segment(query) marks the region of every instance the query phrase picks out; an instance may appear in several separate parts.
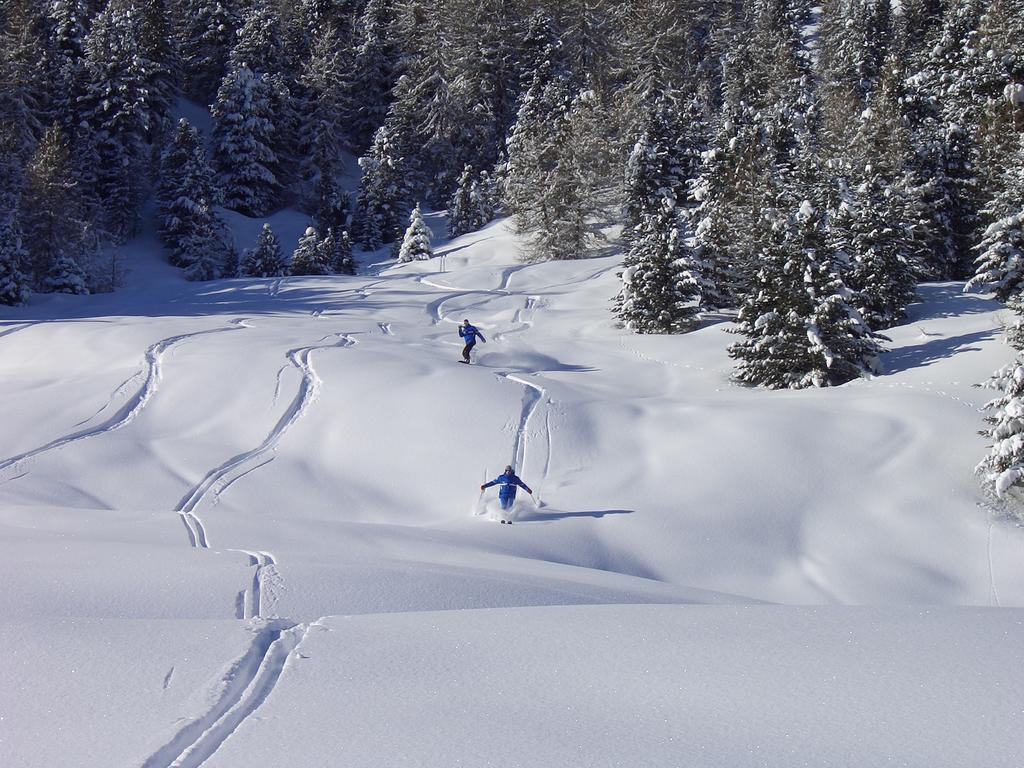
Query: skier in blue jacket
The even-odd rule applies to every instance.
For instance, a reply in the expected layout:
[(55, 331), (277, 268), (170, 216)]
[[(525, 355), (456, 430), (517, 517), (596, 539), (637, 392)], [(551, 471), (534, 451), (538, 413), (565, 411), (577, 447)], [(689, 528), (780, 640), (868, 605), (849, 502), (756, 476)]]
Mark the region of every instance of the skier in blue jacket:
[(464, 319), (463, 324), (458, 328), (459, 336), (463, 338), (465, 342), (465, 346), (462, 352), (463, 360), (459, 361), (468, 364), (470, 363), (470, 353), (476, 343), (477, 336), (486, 344), (486, 340), (481, 332), (475, 326), (471, 325), (468, 319)]
[(514, 502), (517, 490), (517, 487), (521, 487), (532, 496), (532, 490), (515, 474), (512, 465), (505, 466), (504, 473), (497, 478), (481, 486), (481, 492), (487, 488), (495, 485), (499, 485), (499, 501), (502, 509), (507, 510), (511, 508)]

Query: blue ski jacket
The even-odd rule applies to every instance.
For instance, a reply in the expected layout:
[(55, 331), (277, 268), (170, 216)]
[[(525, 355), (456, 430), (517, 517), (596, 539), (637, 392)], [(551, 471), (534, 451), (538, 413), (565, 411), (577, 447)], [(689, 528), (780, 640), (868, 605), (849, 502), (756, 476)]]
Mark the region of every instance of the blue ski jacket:
[(483, 488), (499, 485), (499, 499), (514, 499), (516, 495), (517, 486), (523, 488), (528, 493), (532, 493), (531, 489), (517, 476), (514, 474), (502, 474), (497, 478), (485, 484)]
[(465, 343), (471, 345), (476, 343), (477, 336), (486, 343), (486, 340), (481, 332), (474, 325), (460, 325), (458, 331), (460, 336), (464, 339)]

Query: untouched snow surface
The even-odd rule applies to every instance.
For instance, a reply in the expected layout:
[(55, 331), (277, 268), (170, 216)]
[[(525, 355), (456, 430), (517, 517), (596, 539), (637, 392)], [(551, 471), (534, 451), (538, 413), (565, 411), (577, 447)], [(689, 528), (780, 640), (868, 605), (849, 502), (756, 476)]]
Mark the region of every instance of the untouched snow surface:
[[(132, 286), (111, 296), (38, 296), (29, 307), (0, 310), (0, 642), (0, 766), (239, 766), (256, 764), (374, 766), (1019, 766), (1023, 760), (1024, 533), (988, 508), (971, 472), (985, 447), (976, 434), (987, 392), (971, 387), (1011, 357), (999, 338), (1000, 305), (950, 284), (925, 285), (906, 325), (892, 330), (885, 375), (830, 390), (772, 393), (733, 386), (724, 319), (685, 336), (637, 337), (615, 327), (608, 308), (617, 288), (618, 258), (524, 265), (506, 223), (436, 245), (436, 259), (412, 264), (366, 263), (361, 276), (185, 283), (146, 239), (134, 244)], [(495, 525), (494, 492), (477, 490), (511, 461), (537, 498), (520, 494), (513, 526)], [(460, 365), (456, 326), (467, 317), (487, 335), (471, 367)], [(304, 229), (302, 218), (282, 213), (274, 226), (285, 233)], [(260, 223), (238, 220), (241, 246)]]

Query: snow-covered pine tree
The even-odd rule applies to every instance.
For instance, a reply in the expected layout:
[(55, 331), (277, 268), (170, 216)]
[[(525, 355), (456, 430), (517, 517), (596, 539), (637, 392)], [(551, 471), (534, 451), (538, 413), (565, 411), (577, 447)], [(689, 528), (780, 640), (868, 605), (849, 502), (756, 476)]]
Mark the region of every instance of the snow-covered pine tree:
[[(57, 267), (58, 260), (72, 258), (69, 254), (75, 253), (82, 234), (83, 224), (78, 218), (76, 202), (77, 186), (72, 170), (68, 145), (60, 129), (55, 125), (48, 130), (39, 144), (26, 170), (25, 187), (19, 206), (24, 248), (28, 251), (28, 260), (22, 264), (40, 290), (46, 290), (47, 278), (57, 272), (62, 274), (66, 266)], [(68, 268), (69, 275), (76, 271)]]
[(335, 230), (330, 228), (326, 230), (324, 247), (329, 256), (332, 271), (336, 274), (355, 275), (355, 265), (352, 250), (352, 244), (347, 231), (343, 230)]
[(449, 237), (455, 237), (473, 231), (475, 222), (472, 199), (473, 187), (476, 182), (476, 177), (472, 165), (465, 165), (447, 211)]
[(853, 292), (851, 300), (868, 326), (875, 331), (894, 326), (904, 319), (906, 307), (915, 299), (916, 278), (912, 258), (913, 243), (911, 234), (904, 228), (900, 216), (902, 209), (898, 188), (894, 190), (868, 165), (859, 185), (852, 189), (829, 223), (830, 245), (845, 262), (842, 276), (845, 283)]
[(1024, 291), (1024, 134), (1021, 134), (1016, 153), (1008, 158), (998, 192), (982, 212), (991, 223), (984, 232), (981, 242), (977, 247), (980, 255), (976, 258), (976, 273), (965, 287), (965, 291), (984, 285), (993, 289), (998, 300), (1007, 301)]
[[(596, 222), (601, 203), (599, 188), (602, 179), (608, 178), (607, 155), (609, 144), (602, 132), (607, 126), (604, 116), (606, 110), (595, 91), (584, 89), (573, 98), (565, 113), (557, 117), (549, 128), (550, 134), (538, 137), (541, 151), (539, 162), (532, 171), (541, 183), (533, 192), (526, 215), (521, 210), (516, 219), (520, 226), (532, 220), (537, 226), (528, 236), (527, 257), (533, 260), (564, 260), (584, 258), (591, 247), (604, 238)], [(546, 178), (541, 181), (539, 173), (550, 162)]]
[(697, 243), (708, 266), (718, 295), (707, 295), (708, 306), (736, 307), (749, 291), (758, 267), (756, 256), (762, 246), (758, 222), (760, 211), (769, 206), (770, 179), (766, 179), (766, 152), (762, 129), (754, 113), (744, 104), (724, 109), (722, 124), (709, 149), (702, 153), (700, 171), (690, 184), (689, 194), (695, 205), (690, 214)]
[(98, 163), (95, 169), (95, 198), (102, 204), (104, 219), (102, 227), (121, 243), (137, 232), (139, 209), (148, 191), (151, 160), (149, 141), (163, 119), (166, 106), (159, 95), (151, 90), (153, 75), (159, 64), (146, 58), (142, 49), (143, 34), (141, 13), (131, 0), (111, 0), (94, 21), (87, 36), (83, 94), (79, 99), (78, 112), (91, 129)]
[(409, 127), (403, 123), (389, 122), (378, 130), (369, 154), (359, 159), (359, 164), (363, 172), (356, 204), (353, 226), (358, 241), (368, 250), (375, 250), (384, 243), (396, 241), (401, 231), (402, 219), (408, 208), (410, 193), (406, 162), (412, 137)]
[(761, 266), (752, 289), (740, 310), (737, 332), (746, 338), (729, 346), (729, 354), (737, 361), (736, 380), (745, 384), (775, 389), (835, 386), (878, 370), (880, 347), (861, 317), (849, 303), (850, 293), (837, 274), (833, 255), (828, 248), (821, 215), (810, 200), (805, 200), (794, 214), (780, 214), (773, 228), (773, 240), (761, 255)]
[(457, 145), (463, 163), (478, 168), (492, 168), (498, 164), (505, 137), (515, 118), (517, 101), (520, 95), (519, 72), (521, 61), (517, 47), (524, 22), (518, 9), (506, 0), (486, 0), (470, 4), (463, 18), (465, 42), (457, 47), (457, 75), (451, 82), (454, 98), (458, 104), (456, 111), (464, 127)]
[(223, 233), (218, 227), (214, 211), (204, 201), (190, 218), (190, 225), (180, 238), (176, 251), (176, 261), (184, 266), (184, 276), (189, 281), (206, 281), (220, 278), (225, 276), (228, 258), (233, 249), (225, 242)]
[(310, 209), (317, 210), (332, 207), (337, 201), (336, 176), (341, 169), (341, 149), (345, 140), (345, 127), (343, 123), (344, 92), (343, 87), (345, 62), (342, 51), (337, 47), (337, 34), (333, 26), (327, 26), (313, 41), (310, 56), (305, 66), (301, 80), (306, 95), (303, 119), (303, 129), (300, 133), (302, 149), (298, 175), (303, 186), (302, 198)]
[(205, 104), (213, 100), (218, 88), (226, 73), (228, 59), (236, 41), (236, 31), (240, 27), (232, 3), (227, 0), (181, 0), (181, 24), (178, 34), (184, 71), (185, 91), (194, 99)]
[(410, 215), (409, 224), (402, 241), (398, 254), (398, 261), (403, 263), (418, 260), (426, 260), (433, 257), (433, 251), (431, 247), (432, 234), (423, 219), (420, 206), (418, 203)]
[(20, 266), (26, 261), (28, 255), (22, 244), (21, 233), (13, 212), (0, 210), (0, 305), (20, 305), (27, 300), (29, 293), (28, 281)]
[(283, 255), (280, 242), (268, 223), (264, 223), (255, 247), (245, 252), (240, 267), (241, 273), (245, 276), (265, 278), (270, 277), (281, 277), (288, 274), (288, 267)]
[(686, 229), (685, 218), (681, 217), (673, 199), (665, 197), (658, 211), (643, 213), (631, 239), (630, 247), (623, 263), (622, 287), (615, 301), (615, 313), (627, 329), (642, 334), (682, 333), (695, 329), (699, 321), (699, 276), (693, 270), (692, 241)]
[(997, 497), (1004, 497), (1011, 489), (1019, 487), (1024, 479), (1024, 306), (1019, 293), (1010, 298), (1009, 306), (1016, 316), (1014, 322), (1007, 330), (1006, 341), (1018, 351), (1014, 362), (995, 371), (989, 379), (979, 386), (998, 391), (1000, 395), (988, 402), (982, 409), (988, 413), (984, 420), (990, 425), (980, 433), (991, 441), (988, 453), (976, 467), (975, 471), (981, 478), (983, 486), (995, 493)]
[(45, 63), (51, 55), (47, 35), (48, 23), (44, 14), (45, 4), (34, 0), (10, 0), (0, 5), (0, 119), (8, 130), (14, 129), (14, 148), (23, 159), (29, 155), (51, 121), (50, 110), (57, 95), (54, 90), (55, 84)]
[(369, 145), (379, 127), (383, 125), (391, 99), (391, 92), (397, 78), (400, 53), (398, 48), (396, 30), (398, 15), (395, 0), (367, 0), (358, 26), (360, 37), (354, 59), (353, 75), (347, 86), (347, 108), (349, 129), (354, 150), (361, 151)]
[(58, 251), (52, 260), (48, 271), (42, 279), (40, 288), (44, 292), (84, 295), (89, 293), (85, 275), (78, 263), (71, 255), (63, 251)]
[(223, 81), (211, 110), (214, 119), (213, 132), (213, 159), (224, 194), (224, 207), (252, 216), (264, 215), (273, 210), (282, 191), (278, 175), (280, 163), (274, 151), (274, 124), (271, 112), (272, 90), (263, 77), (243, 66), (229, 71)]
[(231, 50), (228, 61), (228, 70), (246, 68), (255, 73), (267, 76), (284, 72), (286, 68), (286, 59), (281, 36), (281, 24), (278, 10), (273, 3), (262, 0), (253, 0), (245, 12), (242, 25), (238, 30), (236, 43)]
[(626, 162), (625, 185), (627, 232), (638, 225), (647, 215), (658, 214), (664, 198), (669, 195), (678, 206), (685, 202), (687, 195), (687, 184), (693, 174), (694, 168), (684, 166), (681, 146), (685, 128), (676, 105), (679, 94), (673, 94), (674, 98), (662, 94), (651, 106), (642, 123), (641, 132)]
[(54, 119), (69, 136), (77, 120), (77, 91), (83, 79), (82, 71), (85, 48), (86, 27), (89, 11), (85, 0), (54, 0), (49, 7), (49, 15), (51, 20), (50, 41), (52, 56), (50, 67), (55, 88), (52, 110)]
[(219, 191), (214, 182), (213, 172), (207, 159), (205, 149), (198, 131), (182, 117), (161, 157), (159, 178), (156, 193), (159, 237), (172, 252), (172, 264), (177, 259), (174, 255), (180, 238), (189, 229), (191, 219), (203, 208), (212, 209), (219, 200)]
[(476, 182), (471, 189), (471, 209), (475, 217), (475, 229), (479, 229), (494, 219), (500, 207), (500, 194), (496, 178), (485, 170), (481, 170), (477, 176)]
[(150, 145), (159, 147), (164, 143), (166, 134), (173, 128), (170, 111), (180, 94), (180, 86), (183, 76), (183, 68), (177, 45), (172, 35), (170, 4), (178, 0), (132, 0), (139, 7), (139, 49), (137, 54), (145, 63), (145, 92), (151, 119), (147, 141)]
[(507, 158), (504, 169), (502, 202), (506, 211), (515, 216), (520, 231), (536, 231), (540, 226), (537, 216), (540, 210), (537, 200), (558, 158), (554, 137), (560, 129), (559, 124), (567, 119), (571, 98), (566, 72), (556, 67), (556, 46), (549, 46), (548, 56), (541, 61), (520, 104), (515, 124), (508, 139)]
[(987, 403), (983, 408), (988, 414), (984, 419), (990, 426), (980, 433), (992, 443), (987, 454), (974, 470), (982, 478), (982, 484), (1000, 497), (1005, 496), (1010, 489), (1021, 484), (1024, 479), (1024, 360), (1019, 353), (1014, 362), (997, 371), (981, 386), (999, 391), (1000, 395)]
[(326, 275), (331, 273), (331, 255), (324, 246), (324, 240), (313, 227), (308, 227), (299, 239), (297, 248), (293, 253), (290, 269), (290, 275)]

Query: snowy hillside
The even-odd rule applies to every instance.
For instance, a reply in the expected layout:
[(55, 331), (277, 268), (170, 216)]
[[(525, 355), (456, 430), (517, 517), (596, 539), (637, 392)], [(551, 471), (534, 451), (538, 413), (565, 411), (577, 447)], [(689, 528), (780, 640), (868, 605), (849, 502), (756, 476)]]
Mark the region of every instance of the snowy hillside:
[[(621, 257), (524, 265), (505, 221), (437, 246), (438, 258), (412, 264), (363, 264), (360, 276), (187, 283), (143, 241), (126, 291), (93, 297), (45, 296), (26, 307), (0, 309), (0, 583), (0, 639), (0, 766), (239, 766), (244, 765), (471, 766), (1017, 766), (1022, 759), (1024, 531), (990, 513), (971, 473), (985, 446), (976, 434), (986, 393), (971, 387), (1012, 356), (1000, 337), (1001, 306), (951, 283), (924, 285), (907, 324), (892, 330), (885, 375), (834, 389), (771, 392), (734, 386), (725, 320), (686, 335), (639, 337), (614, 327), (609, 309)], [(536, 505), (522, 492), (513, 526), (496, 525), (494, 490), (478, 491), (510, 461), (535, 493)], [(486, 336), (471, 367), (460, 366), (457, 324), (468, 317)], [(302, 231), (298, 218), (274, 226)]]

